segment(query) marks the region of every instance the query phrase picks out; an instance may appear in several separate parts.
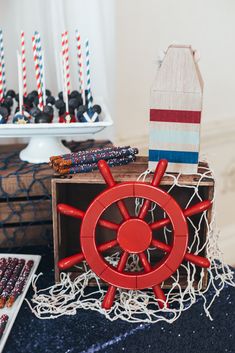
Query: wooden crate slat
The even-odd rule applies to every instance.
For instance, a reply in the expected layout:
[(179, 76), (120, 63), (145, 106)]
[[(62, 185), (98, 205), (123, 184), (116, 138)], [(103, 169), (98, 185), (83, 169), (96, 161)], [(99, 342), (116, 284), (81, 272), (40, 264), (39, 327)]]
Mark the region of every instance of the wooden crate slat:
[[(139, 176), (142, 173), (147, 169), (148, 165), (148, 161), (147, 157), (137, 157), (136, 162), (127, 165), (115, 167), (111, 168), (114, 178), (117, 182), (126, 181), (135, 181)], [(90, 173), (83, 173), (72, 175), (65, 177), (61, 177), (57, 175), (54, 176), (54, 180), (56, 179), (58, 183), (68, 183), (72, 182), (77, 183), (93, 183), (102, 184), (105, 182), (100, 174), (97, 170)], [(183, 185), (192, 185), (194, 186), (198, 184), (199, 179), (198, 175), (185, 175), (180, 175), (179, 183)], [(173, 178), (169, 176), (164, 176), (161, 181), (161, 185), (172, 185)], [(208, 186), (214, 184), (214, 181), (206, 177), (204, 180), (200, 182), (200, 185)], [(202, 166), (203, 166), (202, 162), (199, 166), (199, 173), (203, 173)], [(153, 174), (145, 180), (150, 182), (152, 178)]]
[(1, 220), (7, 223), (31, 222), (43, 221), (43, 220), (47, 221), (51, 220), (51, 200), (38, 200), (16, 201), (12, 201), (9, 203), (4, 202), (0, 202), (0, 208)]
[(37, 179), (41, 181), (33, 181), (32, 174), (24, 175), (16, 177), (15, 175), (2, 179), (2, 184), (3, 194), (0, 190), (0, 198), (5, 198), (7, 194), (9, 198), (13, 197), (17, 197), (36, 196), (45, 195), (45, 190), (49, 195), (51, 192), (51, 177), (54, 173), (49, 168), (50, 174), (44, 175), (40, 177), (42, 179), (39, 179), (39, 175), (37, 173)]
[[(52, 234), (52, 225), (27, 225), (29, 226), (13, 227), (7, 227), (6, 229), (0, 228), (0, 247), (5, 248), (38, 245), (47, 245), (48, 241), (47, 234)], [(7, 233), (7, 238), (6, 236)]]

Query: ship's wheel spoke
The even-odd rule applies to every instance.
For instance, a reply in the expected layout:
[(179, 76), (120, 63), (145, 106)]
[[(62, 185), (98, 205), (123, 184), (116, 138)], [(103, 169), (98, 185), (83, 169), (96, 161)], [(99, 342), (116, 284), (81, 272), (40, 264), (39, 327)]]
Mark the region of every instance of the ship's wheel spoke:
[(123, 215), (121, 216), (125, 219), (123, 220), (127, 220), (130, 219), (130, 215), (125, 205), (124, 201), (121, 201), (121, 200), (117, 202), (117, 204), (121, 214)]
[[(106, 183), (110, 188), (114, 187), (116, 184), (109, 167), (105, 160), (100, 160), (98, 163), (98, 165), (100, 172)], [(117, 202), (118, 207), (123, 218), (126, 220), (130, 219), (130, 216), (125, 204), (124, 201), (121, 200)]]
[[(188, 208), (183, 211), (185, 217), (189, 217), (196, 214), (200, 213), (210, 208), (212, 204), (212, 202), (208, 200), (197, 203), (196, 205), (195, 205)], [(152, 230), (156, 230), (168, 225), (168, 224), (172, 223), (171, 222), (169, 218), (165, 218), (163, 219), (150, 224), (150, 226)]]
[[(153, 291), (158, 302), (158, 304), (161, 309), (165, 307), (168, 307), (168, 304), (166, 300), (166, 297), (163, 291), (159, 285), (156, 285), (152, 287)], [(143, 265), (145, 272), (149, 272), (153, 269), (152, 268), (144, 252), (143, 252), (139, 254), (139, 257)]]
[[(117, 288), (116, 286), (110, 285), (104, 298), (102, 303), (102, 307), (107, 310), (108, 309), (109, 309), (112, 307), (116, 292)], [(122, 254), (117, 267), (117, 271), (120, 272), (124, 271), (126, 265), (127, 259), (128, 261), (129, 253), (125, 251)]]
[[(196, 265), (201, 267), (206, 268), (210, 267), (210, 263), (208, 259), (200, 256), (199, 255), (195, 255), (188, 252), (187, 252), (184, 257), (184, 260), (186, 260)], [(169, 245), (157, 240), (153, 239), (152, 242), (152, 246), (153, 244), (156, 248), (161, 250), (167, 253), (170, 253), (172, 249), (172, 246)]]
[(151, 270), (151, 266), (147, 258), (147, 257), (144, 252), (142, 252), (138, 254), (144, 268), (145, 272), (150, 272)]
[[(85, 212), (81, 210), (74, 207), (70, 206), (69, 205), (60, 203), (60, 204), (57, 205), (57, 209), (59, 213), (69, 216), (74, 218), (83, 219)], [(119, 226), (119, 225), (113, 222), (107, 221), (109, 220), (99, 219), (98, 223), (99, 225), (111, 230), (118, 230)]]
[(168, 305), (167, 299), (164, 293), (164, 292), (160, 286), (161, 285), (156, 285), (152, 287), (153, 291), (158, 302), (159, 307), (162, 309), (165, 308), (163, 307), (169, 308), (169, 303)]
[[(78, 253), (60, 260), (58, 263), (58, 267), (62, 270), (64, 270), (68, 269), (73, 266), (85, 260), (83, 253)], [(118, 245), (118, 243), (116, 239), (115, 240), (109, 241), (97, 246), (98, 251), (100, 252), (104, 252)]]
[[(155, 170), (154, 175), (152, 180), (151, 185), (155, 187), (158, 187), (165, 172), (167, 167), (168, 161), (163, 159), (164, 160), (159, 161), (159, 162)], [(147, 213), (150, 206), (151, 202), (150, 200), (145, 200), (143, 205), (140, 210), (138, 217), (138, 218), (143, 219), (144, 219)]]

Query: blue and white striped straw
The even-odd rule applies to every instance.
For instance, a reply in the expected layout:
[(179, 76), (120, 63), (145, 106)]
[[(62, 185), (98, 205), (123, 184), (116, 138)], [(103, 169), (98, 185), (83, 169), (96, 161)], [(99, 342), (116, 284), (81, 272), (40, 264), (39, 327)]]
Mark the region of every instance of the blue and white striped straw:
[(86, 78), (87, 88), (87, 92), (88, 108), (91, 108), (92, 106), (92, 102), (93, 100), (91, 91), (91, 87), (90, 70), (90, 57), (89, 44), (89, 40), (86, 40), (85, 44), (86, 58)]
[(40, 70), (40, 81), (41, 87), (43, 94), (43, 104), (46, 105), (46, 101), (44, 101), (46, 96), (45, 91), (46, 89), (44, 79), (44, 68), (43, 57), (41, 41), (40, 33), (37, 31), (35, 31), (34, 36), (35, 34), (35, 38), (37, 54), (38, 63)]
[(4, 49), (3, 36), (3, 32), (1, 28), (0, 30), (0, 57), (2, 69), (2, 76), (3, 86), (3, 90), (4, 96), (5, 96), (7, 92), (6, 81), (6, 73), (5, 58)]

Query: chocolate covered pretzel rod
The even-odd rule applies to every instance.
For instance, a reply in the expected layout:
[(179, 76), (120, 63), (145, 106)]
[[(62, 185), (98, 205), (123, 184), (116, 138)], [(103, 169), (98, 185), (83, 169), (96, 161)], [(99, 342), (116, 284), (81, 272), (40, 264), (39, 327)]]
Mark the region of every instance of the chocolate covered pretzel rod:
[(5, 314), (1, 316), (0, 319), (0, 340), (3, 334), (9, 318), (8, 315)]
[(4, 258), (1, 258), (0, 261), (0, 280), (1, 282), (1, 278), (2, 278), (5, 271), (7, 267), (8, 263), (8, 259)]
[[(60, 168), (56, 171), (60, 174), (63, 175), (68, 174), (83, 173), (90, 172), (94, 170), (98, 169), (97, 163), (90, 163), (86, 164), (83, 164), (74, 166), (67, 168)], [(135, 155), (131, 155), (123, 158), (114, 158), (107, 160), (107, 164), (111, 167), (125, 165), (131, 162), (135, 161), (136, 158)]]
[(23, 259), (19, 259), (18, 263), (14, 269), (7, 283), (5, 288), (0, 296), (0, 308), (3, 308), (13, 289), (25, 264), (25, 260)]
[(57, 164), (59, 168), (67, 166), (72, 167), (70, 166), (75, 166), (80, 164), (97, 163), (99, 160), (104, 159), (102, 160), (107, 160), (115, 158), (121, 158), (129, 156), (138, 154), (138, 150), (137, 148), (133, 148), (129, 147), (131, 148), (121, 148), (116, 150), (106, 151), (100, 150), (92, 154), (84, 155), (73, 157), (70, 159), (63, 159), (58, 163)]
[(26, 264), (17, 280), (13, 289), (6, 303), (7, 308), (8, 307), (11, 307), (14, 303), (16, 299), (20, 296), (23, 291), (23, 290), (28, 278), (34, 263), (34, 261), (33, 260), (29, 260)]
[(88, 155), (94, 154), (101, 151), (106, 152), (115, 151), (117, 150), (130, 148), (130, 146), (124, 146), (122, 147), (107, 147), (99, 149), (91, 149), (84, 151), (80, 151), (68, 154), (58, 156), (54, 156), (50, 157), (50, 162), (53, 163), (60, 163), (58, 162), (62, 159), (65, 160), (69, 160), (69, 159), (78, 157)]
[(8, 261), (7, 267), (0, 281), (0, 295), (3, 292), (13, 272), (15, 268), (18, 263), (18, 259), (16, 258), (9, 258)]

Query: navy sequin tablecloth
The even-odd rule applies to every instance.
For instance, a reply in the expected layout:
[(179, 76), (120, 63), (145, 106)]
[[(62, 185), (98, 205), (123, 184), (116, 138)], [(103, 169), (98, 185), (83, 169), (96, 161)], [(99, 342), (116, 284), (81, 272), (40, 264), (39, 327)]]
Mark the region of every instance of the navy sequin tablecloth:
[[(210, 311), (214, 321), (209, 320), (204, 313), (203, 304), (200, 300), (190, 309), (183, 313), (181, 317), (173, 324), (162, 323), (152, 324), (131, 324), (119, 320), (111, 322), (104, 318), (101, 314), (91, 311), (79, 310), (76, 315), (47, 320), (40, 320), (32, 314), (26, 302), (24, 302), (10, 334), (3, 353), (81, 353), (106, 352), (153, 353), (235, 353), (235, 288), (226, 286), (219, 297), (215, 300)], [(27, 252), (43, 254), (38, 272), (42, 271), (44, 275), (38, 283), (41, 289), (53, 283), (53, 260), (52, 249), (48, 248), (27, 249)], [(28, 290), (27, 298), (32, 298), (32, 290)]]

